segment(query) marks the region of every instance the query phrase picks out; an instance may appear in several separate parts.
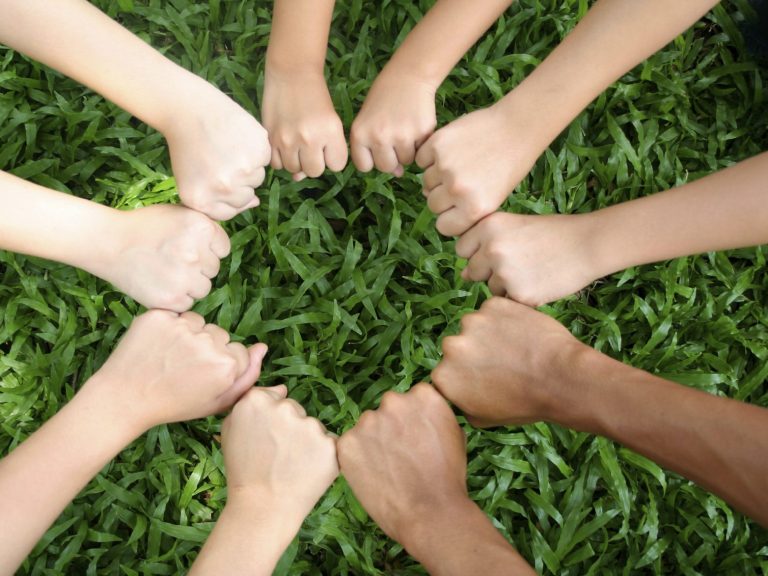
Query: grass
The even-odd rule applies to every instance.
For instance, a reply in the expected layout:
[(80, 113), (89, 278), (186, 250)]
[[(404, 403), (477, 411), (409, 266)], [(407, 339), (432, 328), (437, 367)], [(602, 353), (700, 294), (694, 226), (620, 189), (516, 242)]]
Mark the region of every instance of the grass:
[[(234, 245), (211, 294), (195, 308), (246, 342), (262, 340), (270, 345), (263, 383), (287, 382), (292, 395), (336, 432), (343, 432), (388, 389), (404, 390), (427, 377), (439, 359), (440, 337), (456, 332), (460, 316), (487, 297), (484, 287), (461, 282), (452, 242), (439, 237), (421, 196), (417, 170), (397, 180), (381, 174), (362, 175), (352, 169), (295, 185), (283, 174), (270, 174), (263, 190), (264, 206), (227, 224)], [(470, 493), (538, 570), (546, 574), (768, 574), (768, 533), (691, 483), (608, 441), (545, 424), (483, 432), (468, 428)], [(583, 212), (681, 184), (768, 149), (767, 72), (747, 55), (738, 27), (748, 9), (744, 0), (730, 0), (611, 88), (583, 113), (542, 157), (508, 203), (507, 209), (526, 213)], [(690, 386), (768, 407), (768, 278), (765, 247), (699, 256), (628, 269), (546, 309), (586, 342), (619, 359)], [(220, 418), (152, 429), (105, 468), (56, 522), (19, 573), (145, 576), (182, 573), (188, 567), (222, 507), (226, 493), (220, 448), (215, 440)], [(81, 86), (0, 47), (0, 168), (64, 191), (123, 208), (172, 200), (175, 193), (163, 138)], [(0, 264), (0, 453), (7, 453), (60, 408), (104, 360), (139, 307), (100, 280), (65, 266), (2, 252)], [(121, 0), (95, 2), (184, 66), (208, 78), (257, 114), (272, 3), (249, 0)], [(560, 40), (587, 9), (587, 0), (519, 0), (459, 65), (437, 94), (440, 124), (488, 104), (516, 85)], [(309, 518), (278, 568), (277, 575), (424, 574), (399, 546), (385, 538), (355, 501), (343, 481), (337, 481)], [(327, 66), (335, 102), (348, 128), (375, 74), (431, 2), (339, 0)]]

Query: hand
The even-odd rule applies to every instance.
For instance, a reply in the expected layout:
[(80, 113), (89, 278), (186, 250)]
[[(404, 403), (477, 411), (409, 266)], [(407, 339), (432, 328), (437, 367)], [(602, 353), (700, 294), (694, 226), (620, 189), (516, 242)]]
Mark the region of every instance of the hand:
[(107, 361), (85, 386), (104, 390), (110, 387), (108, 397), (124, 412), (129, 412), (140, 433), (156, 425), (199, 418), (222, 412), (230, 407), (253, 385), (260, 375), (261, 363), (267, 349), (264, 344), (258, 344), (247, 350), (243, 345), (229, 342), (229, 336), (222, 328), (206, 323), (198, 314), (187, 312), (181, 315), (166, 311), (152, 310), (136, 318), (130, 328)]
[(379, 410), (364, 412), (356, 426), (344, 434), (338, 441), (338, 455), (341, 470), (359, 501), (385, 533), (408, 548), (419, 544), (413, 541), (415, 529), (422, 519), (427, 520), (440, 511), (468, 501), (466, 486), (466, 458), (465, 437), (447, 403), (433, 387), (427, 384), (419, 384), (405, 394), (387, 392), (382, 399)]
[(293, 174), (295, 180), (300, 180), (307, 176), (318, 177), (323, 174), (326, 166), (333, 171), (342, 171), (347, 164), (348, 154), (343, 125), (335, 110), (322, 73), (280, 74), (267, 68), (263, 98), (263, 119), (272, 143), (271, 164), (274, 169), (285, 169)]
[(114, 245), (103, 260), (88, 266), (89, 271), (103, 278), (148, 308), (158, 308), (181, 312), (189, 309), (196, 299), (204, 298), (211, 290), (211, 280), (219, 271), (219, 260), (229, 254), (230, 242), (224, 230), (217, 224), (202, 214), (180, 206), (158, 205), (116, 213), (115, 233), (104, 240)]
[(247, 112), (232, 100), (208, 83), (195, 77), (184, 91), (184, 102), (180, 102), (177, 113), (163, 132), (169, 144), (172, 166), (181, 200), (186, 206), (203, 213), (215, 220), (227, 220), (248, 209), (258, 206), (260, 201), (253, 191), (262, 184), (270, 157), (270, 145), (266, 130)]
[(483, 218), (456, 242), (456, 252), (460, 257), (469, 259), (468, 265), (462, 272), (462, 279), (487, 282), (490, 290), (495, 296), (505, 296), (528, 306), (536, 306), (553, 301), (576, 292), (604, 274), (598, 268), (592, 248), (595, 233), (592, 214), (529, 216), (497, 212)]
[(567, 421), (563, 414), (570, 405), (578, 404), (579, 392), (570, 375), (576, 370), (582, 354), (599, 354), (578, 341), (557, 321), (526, 306), (501, 298), (493, 298), (483, 303), (480, 310), (462, 317), (460, 335), (447, 337), (442, 342), (443, 358), (432, 373), (432, 380), (436, 388), (450, 401), (461, 409), (473, 425), (480, 427), (503, 425), (515, 425), (544, 421), (563, 423)]
[(241, 497), (269, 504), (270, 514), (293, 520), (297, 528), (338, 474), (335, 437), (327, 432), (317, 419), (308, 417), (301, 405), (286, 397), (287, 390), (283, 385), (268, 389), (253, 388), (237, 403), (223, 425), (223, 445), (228, 485), (228, 506)]
[(360, 171), (368, 173), (374, 166), (380, 171), (402, 176), (405, 166), (413, 163), (417, 150), (436, 128), (435, 88), (418, 78), (388, 74), (385, 69), (375, 81), (351, 129), (351, 146), (353, 162)]
[(436, 132), (419, 149), (415, 161), (425, 171), (423, 177), (424, 193), (430, 210), (438, 216), (436, 225), (439, 232), (447, 236), (458, 236), (464, 233), (479, 220), (497, 210), (522, 179), (526, 176), (549, 142), (542, 143), (535, 124), (536, 119), (524, 114), (516, 115), (510, 113), (510, 107), (497, 105), (461, 117)]

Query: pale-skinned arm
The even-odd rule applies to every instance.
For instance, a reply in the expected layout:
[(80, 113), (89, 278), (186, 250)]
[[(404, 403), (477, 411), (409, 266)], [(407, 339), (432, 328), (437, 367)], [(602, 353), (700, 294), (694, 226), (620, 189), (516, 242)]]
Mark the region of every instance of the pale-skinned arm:
[(338, 474), (335, 437), (329, 434), (318, 420), (308, 417), (300, 405), (286, 397), (287, 390), (283, 385), (274, 388), (250, 390), (237, 404), (222, 426), (223, 447), (228, 486), (227, 503), (214, 528), (190, 571), (190, 576), (218, 575), (224, 573), (233, 576), (270, 576), (280, 557), (297, 533), (304, 519)]
[(228, 334), (219, 327), (206, 324), (200, 315), (188, 312), (181, 315), (163, 311), (151, 311), (137, 318), (106, 363), (58, 413), (0, 462), (0, 491), (14, 496), (3, 505), (0, 526), (0, 575), (11, 575), (66, 506), (99, 470), (126, 446), (144, 432), (155, 425), (203, 417), (220, 412), (230, 407), (258, 378), (266, 348), (262, 343), (248, 350), (240, 344), (230, 343)]
[(432, 373), (433, 382), (441, 393), (465, 412), (472, 423), (479, 426), (515, 425), (545, 421), (610, 438), (699, 484), (764, 526), (768, 525), (768, 410), (741, 402), (712, 395), (662, 379), (614, 360), (579, 342), (559, 323), (545, 314), (504, 298), (493, 298), (482, 305), (479, 311), (463, 317), (461, 334), (443, 339), (443, 359)]
[(177, 65), (84, 0), (0, 0), (0, 41), (86, 85), (164, 134), (169, 144), (173, 169), (182, 202), (218, 220), (227, 219), (260, 203), (253, 190), (263, 182), (264, 168), (269, 162), (269, 144), (266, 132), (254, 118), (229, 98), (206, 81)]
[(342, 436), (337, 443), (340, 468), (358, 500), (386, 534), (397, 541), (432, 574), (439, 576), (464, 576), (468, 575), (503, 576), (536, 574), (530, 566), (493, 526), (489, 518), (468, 496), (466, 485), (466, 448), (464, 435), (447, 403), (433, 387), (427, 384), (418, 384), (405, 394), (385, 392), (379, 410), (364, 412), (356, 426)]
[(266, 63), (264, 91), (262, 100), (264, 124), (269, 133), (272, 146), (272, 168), (285, 169), (294, 174), (294, 179), (300, 180), (307, 176), (319, 177), (326, 167), (334, 171), (341, 171), (347, 163), (348, 151), (342, 123), (334, 109), (324, 76), (325, 56), (335, 0), (275, 0), (272, 25)]
[(218, 273), (221, 259), (229, 254), (230, 242), (222, 227), (204, 215), (182, 206), (158, 205), (127, 211), (121, 211), (70, 195), (54, 191), (0, 171), (0, 249), (52, 260), (78, 267), (106, 280), (148, 308), (159, 308), (182, 312), (190, 308), (195, 300), (206, 296), (211, 289), (211, 279)]
[(359, 170), (366, 172), (374, 168), (401, 176), (405, 166), (413, 163), (418, 148), (432, 133), (436, 126), (435, 95), (439, 86), (467, 51), (511, 4), (513, 0), (488, 0), (481, 2), (467, 2), (463, 0), (438, 0), (406, 38), (376, 79), (352, 127), (351, 136), (351, 148), (353, 161)]
[(424, 170), (424, 192), (431, 210), (438, 216), (437, 227), (441, 233), (451, 236), (461, 235), (483, 217), (494, 212), (527, 174), (538, 157), (583, 109), (614, 81), (679, 35), (718, 3), (714, 0), (694, 0), (670, 3), (663, 0), (598, 0), (566, 38), (522, 83), (495, 105), (469, 114), (438, 130), (418, 151), (416, 161)]
[(632, 266), (705, 252), (748, 247), (768, 243), (768, 204), (765, 200), (765, 184), (768, 180), (768, 153), (764, 153), (739, 164), (680, 187), (602, 209), (588, 214), (532, 216), (498, 212), (484, 218), (460, 238), (456, 245), (457, 255), (470, 260), (461, 277), (476, 281), (487, 281), (491, 292), (531, 306), (537, 306), (563, 297), (578, 291), (597, 279)]

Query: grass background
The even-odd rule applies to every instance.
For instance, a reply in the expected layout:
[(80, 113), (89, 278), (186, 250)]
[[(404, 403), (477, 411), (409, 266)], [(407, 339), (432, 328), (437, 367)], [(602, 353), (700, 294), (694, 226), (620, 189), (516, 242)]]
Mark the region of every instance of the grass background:
[[(262, 192), (264, 206), (227, 224), (234, 245), (211, 294), (195, 308), (245, 342), (261, 340), (270, 345), (263, 383), (288, 383), (291, 395), (335, 432), (343, 432), (388, 389), (405, 390), (428, 375), (439, 359), (440, 337), (456, 332), (459, 318), (488, 296), (483, 286), (462, 283), (452, 241), (440, 238), (421, 195), (417, 170), (397, 179), (376, 173), (365, 176), (351, 168), (295, 185), (283, 173), (269, 174)], [(609, 441), (545, 424), (479, 433), (468, 427), (470, 493), (538, 570), (546, 574), (768, 574), (768, 533), (684, 479)], [(767, 73), (746, 52), (738, 26), (750, 8), (744, 0), (730, 0), (608, 90), (551, 146), (505, 207), (523, 213), (584, 212), (684, 183), (768, 149)], [(588, 344), (635, 366), (706, 391), (768, 406), (768, 278), (765, 247), (674, 260), (622, 272), (546, 309)], [(86, 488), (37, 547), (19, 574), (156, 575), (184, 573), (212, 527), (226, 496), (220, 448), (215, 438), (221, 419), (158, 427), (129, 447)], [(75, 83), (0, 46), (0, 168), (48, 186), (121, 208), (176, 200), (166, 148), (161, 136)], [(62, 265), (0, 252), (0, 455), (9, 452), (72, 397), (80, 384), (103, 362), (139, 306), (101, 281)], [(258, 115), (271, 2), (249, 0), (98, 0), (96, 4), (186, 67), (209, 79)], [(438, 93), (439, 124), (492, 103), (529, 73), (587, 11), (587, 0), (519, 0), (458, 66)], [(319, 504), (278, 566), (277, 574), (424, 574), (423, 570), (375, 527), (339, 479)], [(328, 57), (328, 75), (336, 106), (348, 128), (376, 73), (431, 3), (424, 0), (338, 1)]]

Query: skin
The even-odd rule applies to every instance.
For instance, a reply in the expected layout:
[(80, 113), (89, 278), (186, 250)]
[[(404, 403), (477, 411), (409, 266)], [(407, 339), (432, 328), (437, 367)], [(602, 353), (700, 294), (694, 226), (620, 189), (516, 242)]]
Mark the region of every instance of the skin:
[(42, 0), (0, 0), (0, 42), (56, 69), (93, 89), (162, 133), (168, 141), (173, 169), (181, 199), (186, 205), (216, 220), (225, 220), (260, 203), (253, 190), (264, 181), (264, 168), (270, 161), (270, 147), (266, 131), (254, 118), (224, 94), (205, 81), (170, 61), (84, 0), (63, 0), (53, 3)]
[(495, 211), (528, 173), (538, 157), (584, 108), (613, 82), (689, 27), (717, 3), (713, 0), (693, 0), (671, 4), (663, 0), (598, 0), (568, 36), (522, 83), (495, 105), (466, 115), (434, 133), (418, 151), (415, 162), (424, 170), (424, 192), (431, 210), (438, 215), (436, 227), (443, 235), (460, 236), (479, 220)]
[(463, 317), (461, 334), (443, 339), (443, 360), (432, 373), (433, 385), (464, 412), (475, 426), (515, 425), (543, 421), (610, 438), (701, 485), (764, 526), (768, 526), (768, 503), (765, 498), (768, 478), (768, 410), (706, 393), (664, 380), (616, 361), (579, 342), (556, 320), (525, 306), (499, 297), (484, 302), (479, 311)]
[(205, 323), (202, 317), (190, 312), (180, 315), (164, 311), (150, 311), (136, 319), (104, 366), (86, 382), (71, 401), (37, 431), (0, 462), (0, 490), (13, 496), (4, 503), (0, 528), (0, 575), (13, 574), (33, 547), (68, 504), (105, 465), (126, 446), (153, 426), (212, 415), (227, 409), (258, 380), (266, 347), (260, 343), (249, 350), (239, 344), (229, 342), (229, 336), (221, 328)]
[(181, 206), (154, 206), (123, 212), (30, 183), (0, 171), (0, 248), (64, 263), (81, 268), (106, 280), (148, 308), (159, 308), (180, 312), (189, 309), (195, 300), (206, 296), (211, 288), (211, 279), (219, 272), (219, 260), (229, 254), (230, 242), (222, 227), (202, 214)]
[(494, 527), (487, 516), (469, 499), (466, 487), (466, 448), (464, 435), (447, 403), (433, 387), (427, 384), (418, 384), (404, 395), (389, 391), (384, 395), (379, 410), (364, 412), (357, 425), (339, 439), (337, 448), (341, 471), (360, 502), (385, 533), (398, 542), (432, 574), (443, 576), (474, 574), (503, 575), (536, 573)]
[(678, 188), (617, 205), (588, 214), (543, 216), (526, 216), (502, 213), (495, 213), (483, 219), (459, 239), (456, 245), (457, 255), (470, 260), (462, 275), (465, 280), (487, 281), (492, 293), (531, 306), (537, 306), (574, 293), (601, 277), (632, 266), (699, 253), (745, 247), (768, 243), (768, 205), (765, 201), (765, 183), (768, 179), (768, 153), (764, 153), (737, 165)]
[(222, 573), (222, 567), (226, 567), (226, 573), (235, 576), (271, 575), (281, 555), (296, 535), (304, 519), (337, 476), (336, 440), (318, 420), (306, 416), (304, 409), (294, 401), (286, 398), (286, 388), (282, 386), (271, 389), (251, 389), (235, 406), (223, 425), (223, 446), (228, 482), (228, 497), (226, 505), (213, 531), (190, 571), (191, 576)]
[(378, 170), (401, 176), (405, 166), (413, 163), (418, 149), (432, 134), (436, 126), (435, 96), (437, 89), (464, 54), (511, 4), (511, 0), (489, 0), (479, 3), (469, 3), (462, 0), (438, 0), (406, 38), (374, 82), (361, 110), (352, 126), (350, 143), (353, 161), (359, 170), (367, 173), (375, 166)]
[(325, 170), (340, 171), (346, 166), (348, 155), (347, 146), (342, 123), (334, 108), (324, 76), (325, 55), (335, 0), (275, 0), (272, 25), (266, 63), (264, 91), (262, 101), (264, 123), (272, 140), (271, 164), (274, 169), (285, 169), (292, 173), (295, 180), (320, 176)]

